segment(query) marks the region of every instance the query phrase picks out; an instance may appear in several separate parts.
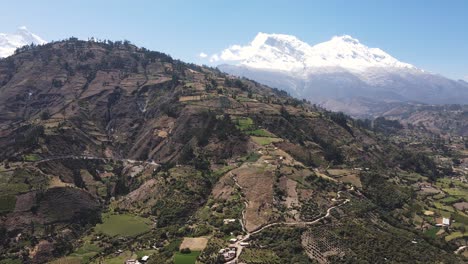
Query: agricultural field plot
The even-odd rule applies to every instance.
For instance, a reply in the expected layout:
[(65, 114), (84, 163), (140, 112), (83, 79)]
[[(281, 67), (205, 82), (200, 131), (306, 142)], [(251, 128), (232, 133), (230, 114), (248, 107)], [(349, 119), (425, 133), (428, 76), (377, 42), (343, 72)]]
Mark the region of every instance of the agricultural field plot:
[(360, 179), (359, 176), (355, 175), (348, 175), (338, 179), (342, 181), (342, 182), (349, 183), (350, 183), (359, 188), (362, 188), (362, 184)]
[(274, 251), (273, 253), (273, 251), (266, 249), (253, 249), (247, 248), (242, 251), (242, 253), (239, 258), (241, 262), (249, 264), (279, 264), (282, 262), (281, 261)]
[(9, 212), (13, 211), (15, 207), (16, 201), (16, 197), (12, 195), (3, 195), (1, 196), (0, 197), (0, 213)]
[(320, 263), (328, 263), (327, 256), (337, 255), (344, 254), (344, 252), (341, 248), (339, 237), (332, 233), (326, 230), (314, 229), (316, 230), (309, 230), (303, 233), (301, 237), (301, 242), (307, 254), (310, 258), (315, 260)]
[(253, 129), (254, 123), (252, 119), (248, 117), (235, 117), (234, 116), (233, 121), (236, 125), (236, 127), (242, 131), (247, 131)]
[(119, 236), (130, 237), (138, 235), (147, 232), (151, 229), (152, 222), (148, 219), (133, 215), (127, 214), (112, 214), (108, 213), (103, 215), (102, 219), (104, 223), (96, 225), (95, 230), (97, 232), (103, 233), (109, 236)]
[[(61, 260), (64, 262), (57, 262), (60, 263), (73, 263), (73, 261), (79, 261), (76, 263), (85, 263), (89, 262), (89, 259), (95, 256), (101, 252), (102, 250), (103, 249), (96, 245), (89, 242), (85, 242), (81, 247), (77, 249), (65, 259)], [(71, 262), (66, 262), (69, 261)]]
[(267, 223), (274, 218), (273, 207), (273, 190), (274, 180), (272, 176), (271, 168), (258, 161), (256, 163), (244, 165), (232, 171), (233, 175), (236, 177), (248, 202), (245, 214), (246, 220), (246, 228), (249, 230), (254, 230), (260, 226)]
[(465, 237), (465, 238), (468, 237), (468, 233), (467, 232), (463, 233), (459, 231), (455, 232), (454, 232), (446, 236), (445, 239), (446, 241), (450, 241), (455, 239)]
[(349, 174), (353, 172), (353, 170), (347, 169), (328, 169), (327, 171), (331, 176), (338, 177), (344, 176)]
[(184, 237), (184, 238), (180, 246), (180, 249), (188, 248), (192, 251), (202, 251), (206, 248), (208, 241), (208, 237)]
[(254, 124), (253, 120), (251, 118), (247, 117), (237, 117), (233, 119), (233, 120), (236, 125), (237, 128), (245, 133), (254, 137), (276, 138), (277, 138), (275, 135), (270, 132), (266, 130), (261, 128), (257, 128)]
[(283, 141), (284, 140), (280, 138), (264, 137), (251, 136), (251, 139), (256, 143), (263, 146), (269, 145), (269, 144)]
[(185, 254), (180, 252), (176, 252), (174, 256), (174, 264), (195, 264), (197, 259), (201, 252), (197, 251), (193, 251), (189, 253), (187, 253)]
[(335, 179), (341, 181), (345, 183), (350, 183), (359, 188), (362, 188), (362, 184), (360, 178), (356, 173), (354, 170), (348, 169), (329, 169), (328, 168), (327, 173)]
[(23, 156), (23, 160), (27, 162), (32, 162), (40, 160), (42, 158), (37, 154), (28, 154)]
[(196, 101), (198, 101), (202, 100), (202, 96), (198, 95), (194, 95), (196, 96), (182, 96), (179, 98), (179, 102)]
[[(79, 257), (73, 257), (69, 256), (67, 257), (63, 257), (50, 262), (50, 264), (81, 264), (83, 263), (81, 258)], [(1, 263), (3, 264), (3, 262)]]

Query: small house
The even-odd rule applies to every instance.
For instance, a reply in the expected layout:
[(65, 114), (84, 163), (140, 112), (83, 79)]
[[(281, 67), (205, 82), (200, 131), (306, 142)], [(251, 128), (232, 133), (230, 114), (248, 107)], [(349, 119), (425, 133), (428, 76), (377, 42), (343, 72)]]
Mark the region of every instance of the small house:
[(236, 222), (236, 219), (224, 219), (223, 222), (225, 225), (227, 224)]
[(450, 226), (451, 222), (451, 219), (449, 218), (443, 217), (441, 218), (436, 218), (436, 226), (442, 227), (445, 226)]

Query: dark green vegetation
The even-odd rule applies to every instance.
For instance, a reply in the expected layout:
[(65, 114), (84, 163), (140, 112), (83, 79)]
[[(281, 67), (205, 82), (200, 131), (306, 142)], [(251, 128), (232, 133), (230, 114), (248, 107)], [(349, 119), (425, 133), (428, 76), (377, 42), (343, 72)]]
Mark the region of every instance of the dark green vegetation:
[[(164, 54), (136, 47), (128, 42), (108, 42), (80, 41), (74, 38), (37, 47), (24, 47), (15, 56), (0, 60), (0, 254), (2, 262), (42, 263), (55, 259), (57, 263), (121, 263), (127, 259), (150, 255), (150, 263), (214, 263), (219, 262), (218, 250), (227, 247), (229, 239), (272, 222), (311, 221), (326, 214), (327, 209), (347, 199), (351, 201), (346, 206), (334, 209), (331, 215), (308, 227), (273, 227), (253, 236), (251, 245), (239, 258), (247, 263), (380, 262), (387, 260), (394, 262), (464, 262), (462, 258), (451, 253), (463, 243), (467, 214), (455, 206), (466, 201), (467, 187), (460, 169), (467, 156), (465, 139), (446, 139), (427, 136), (397, 122), (381, 119), (372, 122), (354, 120), (343, 114), (329, 112), (252, 81), (223, 74), (215, 69), (184, 63)], [(181, 252), (180, 246), (184, 237), (204, 237), (203, 251)], [(437, 217), (447, 215), (457, 221), (441, 235), (432, 230)], [(425, 144), (417, 145), (406, 135), (416, 135)], [(313, 246), (323, 250), (317, 256)], [(324, 234), (316, 242), (314, 234)], [(424, 215), (425, 211), (434, 212), (433, 216)]]
[(200, 252), (189, 252), (185, 253), (181, 252), (179, 252), (175, 254), (174, 261), (175, 264), (195, 264), (197, 258), (200, 254)]

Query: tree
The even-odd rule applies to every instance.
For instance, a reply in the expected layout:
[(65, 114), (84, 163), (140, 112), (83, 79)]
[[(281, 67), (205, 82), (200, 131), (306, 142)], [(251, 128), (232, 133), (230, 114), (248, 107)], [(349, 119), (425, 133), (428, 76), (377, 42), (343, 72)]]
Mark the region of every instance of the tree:
[(184, 248), (179, 251), (183, 254), (190, 254), (191, 252), (192, 251), (188, 248)]

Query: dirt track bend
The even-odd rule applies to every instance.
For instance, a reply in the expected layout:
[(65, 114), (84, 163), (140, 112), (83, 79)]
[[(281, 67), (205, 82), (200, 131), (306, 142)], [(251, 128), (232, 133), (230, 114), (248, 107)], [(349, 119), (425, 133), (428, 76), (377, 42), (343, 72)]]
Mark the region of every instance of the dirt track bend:
[[(325, 215), (317, 218), (311, 221), (286, 222), (276, 222), (268, 224), (254, 231), (250, 232), (245, 228), (245, 209), (242, 212), (242, 219), (239, 218), (243, 231), (247, 234), (232, 245), (237, 248), (236, 255), (235, 259), (231, 260), (231, 261), (238, 264), (238, 259), (244, 247), (240, 244), (249, 240), (251, 235), (257, 234), (273, 226), (285, 225), (288, 226), (301, 226), (314, 224), (330, 216), (332, 210), (343, 205), (351, 201), (349, 199), (345, 199), (340, 204), (329, 207)], [(230, 174), (236, 186), (242, 190), (242, 186), (239, 185), (235, 176), (230, 171)], [(340, 198), (342, 191), (337, 192), (337, 202)], [(246, 209), (248, 205), (248, 200), (244, 200), (245, 207)]]

